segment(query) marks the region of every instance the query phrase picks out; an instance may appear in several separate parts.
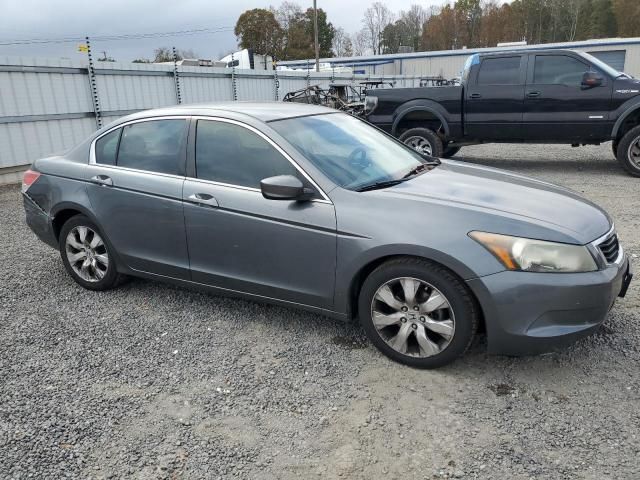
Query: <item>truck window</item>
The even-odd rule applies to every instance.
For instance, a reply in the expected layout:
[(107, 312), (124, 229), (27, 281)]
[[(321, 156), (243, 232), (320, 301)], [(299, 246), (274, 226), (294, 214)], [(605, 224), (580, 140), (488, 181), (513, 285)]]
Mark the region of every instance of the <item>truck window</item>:
[(534, 74), (534, 84), (541, 84), (580, 85), (584, 73), (589, 70), (589, 67), (575, 58), (563, 55), (536, 55), (535, 59)]
[(488, 58), (483, 59), (479, 70), (477, 84), (482, 85), (514, 85), (520, 83), (520, 56), (510, 57)]

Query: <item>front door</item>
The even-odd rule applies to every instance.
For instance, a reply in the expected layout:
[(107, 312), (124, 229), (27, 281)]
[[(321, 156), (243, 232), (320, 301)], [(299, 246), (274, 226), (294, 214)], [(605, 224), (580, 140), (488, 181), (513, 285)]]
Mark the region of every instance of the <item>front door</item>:
[(479, 66), (471, 75), (465, 93), (465, 106), (464, 119), (466, 136), (477, 140), (516, 140), (522, 137), (522, 117), (527, 55), (514, 55), (506, 57), (483, 57)]
[(532, 54), (529, 64), (525, 94), (523, 125), (528, 139), (543, 141), (564, 141), (568, 142), (597, 141), (606, 139), (611, 130), (611, 124), (609, 120), (609, 113), (611, 98), (611, 82), (602, 72), (603, 85), (585, 89), (582, 85), (583, 75), (594, 68), (583, 59), (564, 54)]
[[(324, 198), (319, 191), (294, 165), (281, 150), (255, 129), (233, 120), (197, 120), (195, 143), (191, 158), (195, 163), (194, 177), (186, 180), (183, 193), (190, 262), (193, 281), (221, 288), (328, 309), (333, 306), (336, 254), (336, 218), (333, 204)], [(278, 175), (296, 175), (309, 187), (317, 190), (317, 198), (307, 202), (268, 200), (263, 197), (259, 188), (261, 179)]]
[(189, 279), (189, 267), (184, 222), (182, 194), (186, 156), (187, 121), (183, 119), (166, 119), (131, 123), (108, 133), (97, 140), (88, 169), (88, 194), (99, 225), (125, 264), (136, 270), (183, 279)]

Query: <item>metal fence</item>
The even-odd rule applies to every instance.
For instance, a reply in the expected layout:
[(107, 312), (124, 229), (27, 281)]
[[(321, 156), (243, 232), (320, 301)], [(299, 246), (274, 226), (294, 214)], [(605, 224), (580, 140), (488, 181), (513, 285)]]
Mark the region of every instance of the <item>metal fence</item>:
[(89, 63), (58, 59), (0, 57), (0, 175), (23, 168), (37, 158), (63, 151), (77, 144), (98, 128), (121, 116), (141, 110), (178, 104), (234, 100), (267, 101), (281, 100), (287, 92), (317, 84), (325, 88), (332, 82), (348, 82), (355, 85), (364, 80), (382, 80), (406, 87), (418, 86), (420, 77), (404, 76), (378, 76), (307, 72), (239, 70), (228, 68), (195, 67), (147, 64), (99, 62)]

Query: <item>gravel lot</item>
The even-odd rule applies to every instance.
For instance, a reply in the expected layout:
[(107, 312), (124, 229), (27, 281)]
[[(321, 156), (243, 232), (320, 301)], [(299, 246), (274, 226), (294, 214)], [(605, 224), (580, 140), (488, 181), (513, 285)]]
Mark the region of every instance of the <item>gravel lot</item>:
[[(216, 297), (137, 279), (112, 292), (96, 293), (83, 290), (67, 276), (57, 253), (37, 240), (25, 225), (18, 187), (0, 187), (0, 477), (5, 478), (293, 478), (362, 478), (635, 479), (640, 478), (640, 278), (611, 312), (607, 322), (597, 333), (560, 353), (536, 357), (512, 358), (485, 355), (482, 338), (458, 363), (437, 371), (417, 371), (391, 362), (369, 346), (359, 328), (294, 310)], [(640, 256), (640, 180), (626, 175), (613, 160), (609, 145), (576, 149), (563, 146), (485, 146), (464, 148), (457, 158), (523, 173), (571, 187), (606, 208), (614, 216), (623, 245), (632, 256)]]

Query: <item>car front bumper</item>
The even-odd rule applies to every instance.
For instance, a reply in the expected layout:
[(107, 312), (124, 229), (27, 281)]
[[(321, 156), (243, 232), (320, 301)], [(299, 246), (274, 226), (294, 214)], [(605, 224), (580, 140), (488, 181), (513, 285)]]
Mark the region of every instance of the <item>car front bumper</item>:
[(603, 322), (618, 296), (625, 293), (632, 276), (629, 260), (625, 255), (619, 264), (611, 265), (601, 271), (571, 274), (537, 273), (506, 271), (474, 279), (467, 282), (481, 304), (485, 319), (489, 353), (509, 355), (523, 355), (547, 352), (568, 344), (591, 333)]

